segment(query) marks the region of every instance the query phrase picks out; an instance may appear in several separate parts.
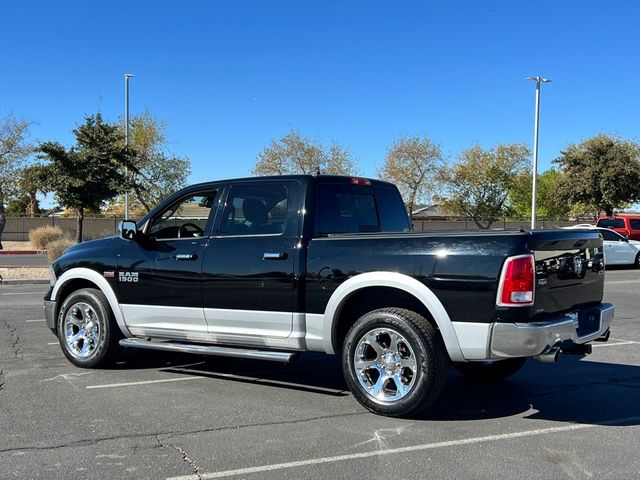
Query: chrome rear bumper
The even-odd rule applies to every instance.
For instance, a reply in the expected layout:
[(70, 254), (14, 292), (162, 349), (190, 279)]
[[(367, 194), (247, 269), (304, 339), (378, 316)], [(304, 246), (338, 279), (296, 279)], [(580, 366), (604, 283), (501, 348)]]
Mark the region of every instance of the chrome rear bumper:
[(597, 318), (590, 318), (589, 320), (598, 322), (596, 327), (587, 333), (579, 334), (581, 327), (579, 319), (585, 312), (577, 312), (560, 317), (555, 320), (548, 322), (524, 324), (512, 323), (495, 323), (492, 330), (490, 344), (490, 354), (492, 359), (516, 357), (526, 357), (538, 355), (549, 350), (558, 343), (569, 340), (577, 344), (583, 344), (605, 336), (613, 320), (615, 309), (614, 305), (604, 303), (596, 307), (587, 309), (587, 312)]

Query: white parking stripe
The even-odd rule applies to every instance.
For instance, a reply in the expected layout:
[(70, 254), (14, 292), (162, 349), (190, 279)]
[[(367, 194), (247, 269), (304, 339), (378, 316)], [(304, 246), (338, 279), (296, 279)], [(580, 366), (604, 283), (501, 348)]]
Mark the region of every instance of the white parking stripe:
[[(187, 377), (180, 377), (168, 379), (155, 380), (101, 385), (93, 385), (85, 387), (88, 389), (111, 388), (151, 384), (158, 383), (164, 383), (194, 379), (198, 379), (207, 378), (211, 380), (218, 378), (226, 378), (236, 380), (273, 385), (277, 385), (287, 387), (301, 387), (302, 385), (297, 383), (268, 379), (256, 377), (217, 372), (213, 372), (209, 375), (194, 375)], [(311, 388), (315, 391), (339, 394), (345, 393), (341, 390), (315, 386)], [(188, 373), (196, 372), (194, 370), (182, 369)], [(165, 370), (169, 370), (172, 368), (168, 366)]]
[(636, 341), (624, 339), (610, 338), (610, 340), (618, 342), (625, 342), (636, 343), (640, 344), (640, 341)]
[(47, 345), (59, 345), (59, 342), (48, 342)]
[(0, 295), (4, 296), (23, 295), (33, 295), (42, 294), (42, 292), (15, 292), (13, 293), (4, 293), (0, 294)]
[(183, 377), (166, 379), (145, 381), (134, 382), (118, 383), (114, 384), (96, 385), (86, 386), (86, 389), (99, 389), (106, 388), (123, 387), (130, 386), (151, 384), (160, 383), (164, 383), (182, 381), (202, 379), (207, 378), (203, 376), (190, 376), (188, 377)]
[(25, 320), (25, 323), (43, 322), (46, 320), (44, 319), (32, 319), (28, 320)]
[(343, 461), (422, 451), (441, 448), (521, 438), (554, 433), (586, 429), (602, 426), (613, 425), (622, 425), (639, 421), (640, 417), (631, 417), (601, 422), (597, 424), (590, 424), (570, 425), (502, 434), (425, 444), (399, 448), (366, 452), (328, 457), (324, 457), (292, 462), (282, 463), (200, 474), (170, 477), (166, 480), (190, 480), (224, 478), (239, 475), (245, 475), (263, 472), (282, 470), (292, 468), (331, 463)]
[(640, 343), (640, 342), (630, 341), (619, 341), (621, 342), (609, 343), (604, 343), (592, 344), (592, 348), (603, 347), (619, 346), (626, 345), (634, 345)]

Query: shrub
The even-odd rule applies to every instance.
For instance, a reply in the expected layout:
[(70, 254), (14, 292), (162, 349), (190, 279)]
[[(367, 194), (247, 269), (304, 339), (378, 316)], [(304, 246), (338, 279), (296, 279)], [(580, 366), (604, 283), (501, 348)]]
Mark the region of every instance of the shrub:
[(60, 238), (49, 243), (46, 247), (49, 260), (53, 261), (59, 257), (63, 254), (64, 250), (75, 243), (73, 240), (66, 238)]
[(29, 239), (34, 249), (41, 250), (45, 249), (49, 243), (59, 240), (63, 238), (63, 232), (61, 228), (57, 226), (45, 226), (32, 229), (29, 233)]

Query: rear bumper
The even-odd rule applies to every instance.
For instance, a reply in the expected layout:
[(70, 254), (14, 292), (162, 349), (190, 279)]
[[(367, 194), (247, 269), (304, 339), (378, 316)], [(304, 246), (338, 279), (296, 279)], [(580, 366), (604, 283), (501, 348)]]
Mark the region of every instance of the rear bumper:
[[(534, 356), (546, 352), (559, 343), (570, 340), (577, 344), (583, 344), (604, 336), (609, 329), (614, 317), (615, 306), (604, 303), (587, 311), (565, 315), (549, 322), (525, 324), (511, 323), (494, 323), (490, 341), (490, 356), (495, 359), (499, 358), (522, 357)], [(593, 328), (588, 328), (586, 332), (584, 325), (580, 325), (581, 319), (587, 313), (591, 316), (587, 320), (593, 324)]]

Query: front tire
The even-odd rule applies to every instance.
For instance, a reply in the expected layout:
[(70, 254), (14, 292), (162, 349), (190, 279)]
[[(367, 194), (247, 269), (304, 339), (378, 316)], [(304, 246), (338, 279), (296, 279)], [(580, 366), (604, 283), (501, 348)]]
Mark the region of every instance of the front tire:
[(495, 361), (479, 362), (457, 363), (453, 366), (469, 380), (480, 383), (494, 383), (502, 380), (514, 374), (522, 368), (526, 362), (527, 358), (522, 357)]
[(107, 300), (101, 290), (86, 288), (71, 293), (65, 300), (61, 306), (57, 324), (57, 335), (64, 354), (75, 365), (82, 368), (98, 368), (113, 362), (120, 350), (118, 342), (122, 336)]
[(345, 379), (356, 400), (369, 410), (378, 414), (394, 417), (414, 416), (425, 410), (440, 396), (446, 383), (449, 360), (445, 347), (439, 334), (432, 324), (422, 316), (412, 311), (399, 308), (386, 308), (369, 312), (358, 319), (348, 332), (342, 351), (342, 362)]
[(635, 269), (636, 268), (640, 268), (640, 251), (636, 256), (634, 264)]

